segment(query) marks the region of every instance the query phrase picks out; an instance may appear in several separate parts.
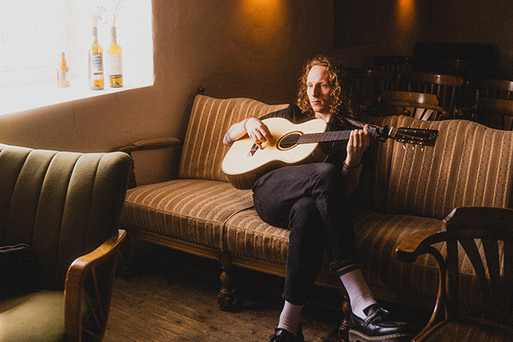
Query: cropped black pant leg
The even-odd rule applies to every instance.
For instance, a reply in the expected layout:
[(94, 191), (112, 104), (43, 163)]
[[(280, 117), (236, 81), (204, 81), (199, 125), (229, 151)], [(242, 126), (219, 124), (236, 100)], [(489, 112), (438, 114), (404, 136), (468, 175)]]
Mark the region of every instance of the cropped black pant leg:
[(321, 266), (325, 249), (327, 253), (331, 270), (336, 270), (359, 263), (355, 242), (355, 236), (351, 218), (348, 208), (343, 178), (339, 170), (330, 163), (315, 163), (296, 166), (283, 167), (269, 172), (257, 179), (253, 187), (255, 208), (260, 217), (266, 222), (272, 225), (290, 229), (289, 243), (286, 264), (286, 274), (283, 298), (295, 305), (303, 305), (309, 298)]

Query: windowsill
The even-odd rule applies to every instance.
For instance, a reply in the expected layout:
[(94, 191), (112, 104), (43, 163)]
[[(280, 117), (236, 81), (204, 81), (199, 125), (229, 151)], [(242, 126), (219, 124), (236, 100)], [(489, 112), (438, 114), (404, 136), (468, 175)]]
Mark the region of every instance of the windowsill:
[(41, 82), (36, 84), (24, 85), (9, 87), (0, 87), (0, 115), (10, 114), (72, 101), (122, 92), (128, 90), (152, 86), (154, 82), (140, 82), (136, 85), (125, 85), (120, 88), (112, 88), (107, 86), (102, 90), (90, 90), (87, 80), (71, 79), (71, 83), (70, 87), (61, 88), (57, 86), (55, 82)]

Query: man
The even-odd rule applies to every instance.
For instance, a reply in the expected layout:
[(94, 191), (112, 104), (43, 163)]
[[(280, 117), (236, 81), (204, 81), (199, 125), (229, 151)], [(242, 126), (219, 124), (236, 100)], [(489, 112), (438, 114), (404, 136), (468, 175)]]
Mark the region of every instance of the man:
[[(354, 231), (347, 201), (347, 197), (357, 186), (362, 168), (362, 158), (370, 143), (367, 124), (363, 129), (354, 129), (347, 142), (321, 146), (328, 156), (324, 162), (282, 167), (266, 173), (256, 180), (253, 187), (255, 209), (261, 218), (269, 224), (290, 229), (285, 282), (283, 297), (285, 301), (275, 332), (269, 342), (300, 342), (304, 340), (300, 325), (300, 316), (302, 308), (312, 291), (326, 250), (331, 269), (337, 272), (349, 296), (352, 310), (350, 338), (365, 341), (397, 341), (408, 340), (411, 336), (407, 324), (389, 319), (389, 313), (378, 306), (362, 275), (355, 243)], [(292, 106), (259, 119), (251, 117), (232, 125), (224, 137), (223, 142), (228, 145), (247, 134), (260, 148), (264, 148), (263, 144), (271, 138), (271, 133), (262, 118), (283, 117), (297, 124), (313, 119), (323, 119), (331, 130), (349, 129), (350, 125), (343, 119), (351, 114), (351, 90), (341, 66), (328, 58), (319, 55), (307, 64), (300, 82), (297, 106)]]

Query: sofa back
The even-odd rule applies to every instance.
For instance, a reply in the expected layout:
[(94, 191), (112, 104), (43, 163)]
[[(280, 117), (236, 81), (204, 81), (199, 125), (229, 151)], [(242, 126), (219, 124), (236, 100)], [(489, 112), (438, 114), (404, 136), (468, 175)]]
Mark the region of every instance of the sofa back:
[[(373, 209), (393, 213), (409, 214), (442, 219), (458, 206), (477, 206), (512, 207), (513, 169), (513, 132), (492, 129), (474, 122), (464, 120), (424, 121), (405, 116), (389, 116), (387, 117), (361, 117), (362, 120), (382, 126), (427, 128), (439, 131), (435, 146), (422, 148), (418, 146), (413, 148), (390, 139), (383, 143), (373, 140), (369, 153), (372, 165), (366, 165), (356, 197), (359, 202), (370, 205)], [(222, 145), (222, 138), (231, 125), (249, 116), (260, 117), (268, 113), (284, 108), (289, 105), (268, 105), (256, 100), (243, 98), (218, 99), (202, 95), (197, 95), (194, 102), (184, 143), (179, 172), (179, 178), (196, 178), (223, 181), (228, 181), (221, 169), (222, 160), (229, 147)]]
[(287, 107), (287, 104), (275, 105), (268, 105), (256, 100), (243, 98), (218, 99), (198, 94), (195, 98), (184, 142), (179, 171), (179, 178), (194, 178), (224, 181), (228, 181), (221, 169), (222, 161), (229, 147), (223, 145), (222, 140), (231, 125), (241, 121), (250, 116), (259, 117), (271, 112)]
[(130, 163), (129, 155), (121, 152), (105, 153), (78, 153), (37, 150), (0, 144), (0, 246), (10, 246), (24, 243), (29, 245), (40, 263), (50, 288), (63, 288), (67, 270), (73, 260), (79, 256), (89, 253), (117, 232), (119, 218), (122, 210), (127, 187)]
[(372, 157), (376, 164), (367, 173), (368, 177), (364, 186), (366, 195), (377, 208), (386, 208), (387, 213), (401, 213), (443, 219), (456, 207), (468, 206), (512, 207), (513, 171), (513, 132), (492, 129), (477, 123), (465, 120), (423, 121), (404, 116), (369, 118), (369, 120), (383, 126), (408, 127), (435, 129), (439, 131), (435, 146), (422, 148), (406, 145), (404, 149), (401, 143), (390, 140), (385, 143), (374, 143), (371, 149)]

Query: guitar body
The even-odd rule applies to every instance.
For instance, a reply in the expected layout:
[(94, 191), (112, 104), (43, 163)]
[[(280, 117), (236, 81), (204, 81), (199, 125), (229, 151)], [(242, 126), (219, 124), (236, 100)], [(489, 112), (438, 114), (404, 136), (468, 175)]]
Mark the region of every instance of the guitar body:
[[(263, 149), (258, 148), (249, 137), (234, 142), (223, 160), (222, 169), (234, 187), (240, 189), (250, 189), (257, 178), (270, 170), (287, 165), (294, 165), (323, 160), (325, 156), (318, 146), (319, 142), (328, 142), (348, 140), (352, 130), (326, 131), (327, 123), (320, 119), (314, 119), (301, 124), (294, 124), (283, 118), (270, 118), (264, 120), (272, 135), (271, 139), (263, 144)], [(422, 149), (426, 146), (434, 146), (438, 131), (426, 129), (383, 127), (373, 125), (368, 128), (369, 136), (383, 142), (390, 138), (405, 144), (419, 145)], [(345, 119), (357, 127), (364, 127), (354, 119), (347, 118)]]
[(304, 134), (319, 133), (324, 132), (327, 126), (326, 122), (320, 119), (316, 119), (305, 122), (301, 124), (294, 124), (283, 118), (270, 118), (263, 121), (268, 127), (272, 135), (272, 139), (263, 144), (264, 149), (256, 148), (252, 140), (248, 137), (235, 141), (224, 158), (222, 165), (222, 170), (227, 176), (230, 182), (235, 188), (242, 189), (250, 189), (257, 178), (263, 174), (269, 171), (282, 166), (301, 164), (321, 160), (325, 156), (318, 147), (318, 143), (309, 143), (293, 144), (296, 139)]

